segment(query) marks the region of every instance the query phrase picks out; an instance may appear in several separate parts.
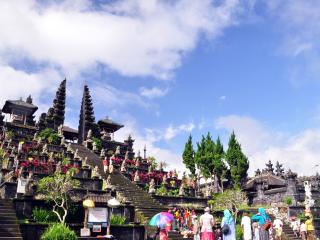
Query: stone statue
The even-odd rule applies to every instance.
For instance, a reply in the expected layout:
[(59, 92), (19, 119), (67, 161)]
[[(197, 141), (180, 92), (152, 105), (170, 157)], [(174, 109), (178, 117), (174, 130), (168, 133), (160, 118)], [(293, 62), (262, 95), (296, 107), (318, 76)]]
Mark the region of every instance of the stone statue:
[(139, 176), (138, 169), (135, 173), (134, 178), (134, 182), (140, 182), (140, 177)]
[(181, 184), (180, 188), (179, 189), (179, 196), (185, 196), (184, 185), (185, 184)]
[(29, 172), (28, 179), (27, 177), (27, 182), (25, 188), (25, 195), (31, 196), (34, 195), (34, 190), (33, 188), (35, 184), (34, 183), (33, 176), (33, 172)]
[(92, 131), (90, 128), (89, 131), (87, 133), (87, 138), (85, 139), (89, 140), (90, 139), (91, 141), (92, 137)]
[(100, 153), (100, 157), (104, 158), (106, 155), (105, 149), (103, 147)]
[(92, 150), (94, 151), (98, 151), (97, 143), (95, 141), (93, 142), (93, 146)]
[(111, 181), (111, 177), (110, 174), (107, 178), (105, 183), (106, 189), (111, 189), (112, 187)]
[(78, 158), (79, 160), (80, 157), (78, 153), (79, 149), (78, 151), (78, 148), (77, 148), (74, 153), (74, 158)]
[(18, 153), (21, 153), (23, 148), (23, 143), (25, 143), (20, 141), (18, 145)]
[(310, 211), (310, 208), (314, 206), (314, 200), (312, 199), (311, 184), (307, 181), (304, 182), (305, 194), (305, 207), (307, 211)]
[(85, 157), (82, 163), (82, 166), (85, 167), (89, 167), (88, 162), (87, 164), (88, 158), (89, 157)]
[(44, 154), (48, 154), (48, 146), (46, 143), (43, 147), (42, 152)]
[(100, 175), (98, 166), (95, 166), (92, 171), (92, 178), (101, 178), (101, 175)]
[(275, 173), (276, 171), (276, 176), (283, 176), (284, 175), (284, 171), (282, 163), (281, 165), (277, 160), (276, 164), (276, 168)]
[(101, 132), (102, 137), (101, 135), (101, 139), (103, 140), (109, 140), (110, 138), (110, 134), (104, 130)]
[(121, 164), (121, 168), (120, 171), (122, 172), (126, 172), (126, 163), (124, 159)]
[(59, 161), (56, 166), (55, 172), (56, 174), (60, 174), (62, 171), (61, 165), (61, 161)]
[(162, 183), (166, 183), (167, 181), (167, 174), (164, 174), (163, 177), (162, 181), (164, 182)]
[(211, 196), (211, 192), (210, 187), (207, 183), (206, 190), (206, 197), (210, 197)]
[(121, 154), (120, 150), (120, 146), (117, 146), (115, 153), (116, 156), (119, 156)]
[(63, 146), (66, 144), (64, 135), (61, 139), (61, 141), (60, 145)]
[(26, 167), (23, 166), (21, 167), (20, 168), (18, 174), (19, 179), (20, 178), (21, 178), (25, 177), (23, 176), (24, 168)]
[(151, 179), (148, 192), (150, 194), (154, 194), (155, 192), (155, 183), (154, 179)]
[(126, 151), (125, 155), (125, 159), (128, 160), (129, 158), (129, 151)]
[(136, 158), (135, 163), (135, 165), (137, 168), (140, 167), (140, 158)]
[(38, 133), (37, 131), (34, 135), (33, 140), (36, 141), (38, 140)]
[(63, 125), (61, 124), (58, 128), (58, 135), (61, 137), (65, 136), (63, 134)]
[(151, 163), (148, 168), (148, 172), (150, 175), (153, 171), (153, 168)]
[(67, 152), (72, 152), (72, 150), (71, 143), (68, 143), (67, 148)]
[(260, 169), (257, 169), (255, 172), (255, 176), (257, 176), (261, 175), (261, 173)]
[(108, 166), (109, 172), (111, 174), (112, 174), (114, 170), (112, 158), (110, 160), (109, 168)]

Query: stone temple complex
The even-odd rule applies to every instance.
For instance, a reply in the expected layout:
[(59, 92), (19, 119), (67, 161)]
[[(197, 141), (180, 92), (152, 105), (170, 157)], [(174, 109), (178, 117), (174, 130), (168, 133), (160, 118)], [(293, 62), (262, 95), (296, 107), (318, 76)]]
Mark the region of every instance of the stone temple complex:
[[(91, 237), (97, 236), (101, 232), (105, 232), (108, 226), (109, 221), (94, 222), (86, 218), (86, 210), (81, 203), (86, 200), (92, 200), (97, 208), (110, 210), (109, 200), (116, 198), (120, 204), (112, 213), (124, 216), (126, 223), (131, 223), (130, 227), (111, 226), (111, 233), (118, 239), (145, 239), (146, 231), (145, 222), (157, 213), (168, 210), (171, 206), (191, 207), (198, 211), (202, 211), (207, 205), (209, 194), (202, 194), (199, 184), (185, 176), (179, 179), (176, 171), (165, 171), (161, 168), (156, 168), (152, 159), (147, 157), (147, 148), (134, 152), (134, 139), (130, 135), (122, 142), (114, 141), (114, 134), (124, 126), (108, 118), (96, 120), (91, 94), (88, 86), (84, 86), (80, 109), (78, 130), (65, 125), (66, 93), (67, 81), (63, 80), (59, 86), (52, 104), (46, 113), (41, 113), (38, 121), (35, 120), (35, 114), (38, 109), (31, 96), (25, 99), (7, 100), (0, 111), (0, 158), (1, 162), (0, 185), (0, 239), (27, 239), (38, 240), (46, 226), (42, 225), (22, 223), (33, 219), (33, 209), (42, 208), (50, 209), (50, 203), (46, 202), (38, 192), (37, 187), (40, 179), (58, 172), (65, 173), (72, 168), (77, 169), (72, 178), (80, 181), (80, 186), (69, 192), (72, 197), (74, 210), (67, 219), (67, 223), (80, 235), (80, 228), (89, 228)], [(312, 196), (317, 202), (320, 198), (319, 175), (308, 178), (299, 178), (296, 173), (289, 170), (285, 172), (281, 164), (277, 163), (274, 170), (273, 164), (269, 162), (264, 170), (257, 170), (255, 176), (249, 179), (244, 188), (251, 204), (269, 204), (282, 201), (287, 197), (292, 198), (293, 206), (305, 201), (305, 183), (310, 183)], [(170, 239), (182, 239), (175, 233), (169, 233)]]

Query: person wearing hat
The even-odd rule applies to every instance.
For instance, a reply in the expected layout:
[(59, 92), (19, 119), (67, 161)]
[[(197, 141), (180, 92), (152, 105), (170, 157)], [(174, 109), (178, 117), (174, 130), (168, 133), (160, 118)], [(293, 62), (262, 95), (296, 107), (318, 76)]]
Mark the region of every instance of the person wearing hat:
[(201, 240), (214, 240), (213, 229), (214, 224), (215, 224), (213, 216), (208, 212), (210, 212), (210, 208), (208, 207), (207, 206), (204, 210), (205, 213), (200, 217), (201, 235)]

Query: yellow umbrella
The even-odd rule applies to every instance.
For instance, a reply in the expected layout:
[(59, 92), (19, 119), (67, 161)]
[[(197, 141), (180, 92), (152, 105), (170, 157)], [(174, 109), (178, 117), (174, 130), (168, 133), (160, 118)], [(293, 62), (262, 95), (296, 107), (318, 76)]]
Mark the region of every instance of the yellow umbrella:
[(87, 199), (83, 201), (83, 207), (88, 208), (94, 208), (95, 206), (94, 202), (90, 199)]

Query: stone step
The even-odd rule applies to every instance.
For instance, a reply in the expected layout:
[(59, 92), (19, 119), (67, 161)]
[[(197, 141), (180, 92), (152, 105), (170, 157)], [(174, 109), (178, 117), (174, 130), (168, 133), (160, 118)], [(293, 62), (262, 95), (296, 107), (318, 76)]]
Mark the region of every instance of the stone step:
[(21, 237), (4, 237), (0, 236), (0, 240), (23, 240), (23, 238)]

